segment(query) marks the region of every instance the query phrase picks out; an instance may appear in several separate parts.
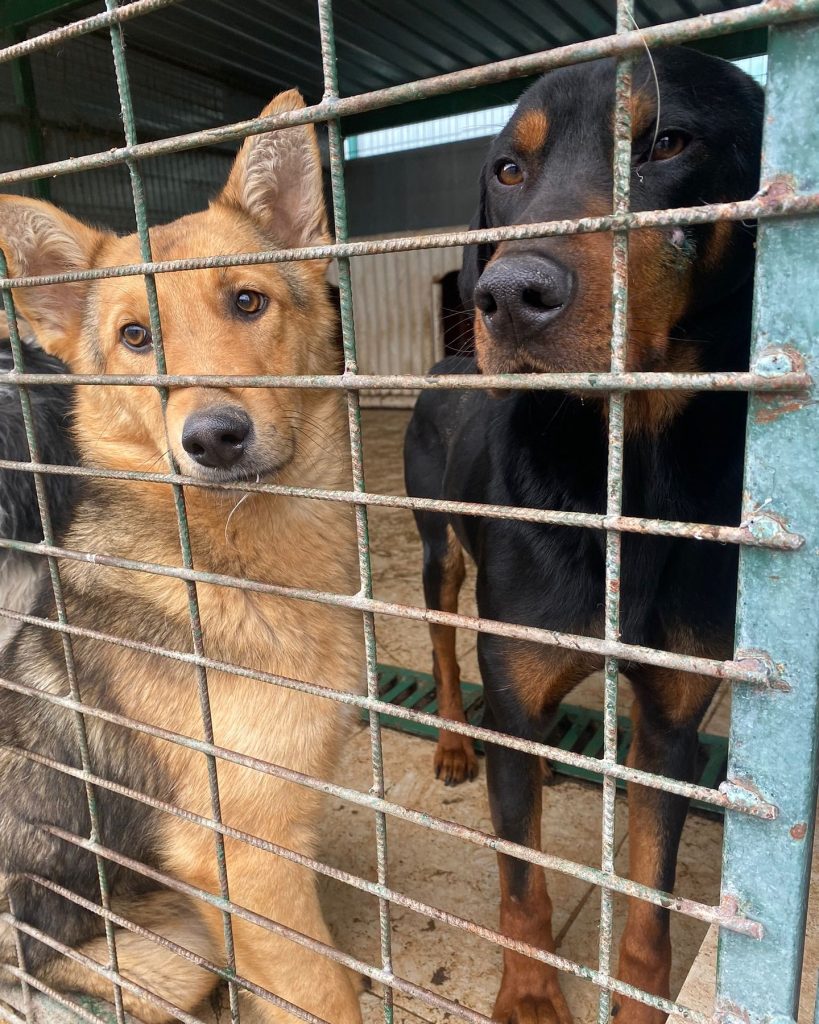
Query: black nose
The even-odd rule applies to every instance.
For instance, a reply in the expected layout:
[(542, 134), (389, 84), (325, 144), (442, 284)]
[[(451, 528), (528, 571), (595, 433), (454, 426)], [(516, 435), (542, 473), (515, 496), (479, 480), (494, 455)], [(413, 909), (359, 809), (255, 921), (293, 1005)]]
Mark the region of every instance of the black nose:
[(198, 464), (212, 468), (231, 468), (241, 459), (245, 452), (252, 430), (252, 423), (248, 415), (240, 408), (227, 406), (219, 408), (202, 410), (192, 413), (185, 422), (182, 435), (182, 447)]
[(474, 294), (475, 303), (495, 339), (513, 344), (532, 340), (558, 317), (571, 301), (573, 278), (571, 272), (556, 262), (545, 257), (527, 254), (511, 254), (498, 258), (490, 263), (480, 278)]

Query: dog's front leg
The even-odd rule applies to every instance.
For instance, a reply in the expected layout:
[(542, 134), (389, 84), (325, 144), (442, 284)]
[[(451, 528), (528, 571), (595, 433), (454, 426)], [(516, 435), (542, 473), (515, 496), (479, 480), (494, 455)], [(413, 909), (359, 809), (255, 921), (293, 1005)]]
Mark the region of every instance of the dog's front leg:
[[(359, 1024), (361, 1016), (354, 975), (339, 963), (275, 932), (233, 915), (233, 930), (238, 973), (268, 991), (333, 1024)], [(330, 946), (333, 942), (320, 907), (315, 877), (311, 871), (266, 852), (238, 843), (229, 843), (226, 853), (231, 883), (231, 900), (277, 923)], [(260, 997), (251, 996), (247, 999), (252, 1012), (249, 1019), (280, 1024), (295, 1024), (297, 1018)]]
[[(540, 733), (539, 724), (546, 720), (566, 691), (585, 674), (585, 667), (539, 645), (514, 643), (481, 634), (479, 645), (481, 670), (488, 701), (483, 724), (498, 731), (536, 738)], [(540, 851), (544, 766), (541, 758), (494, 744), (485, 745), (488, 790), (494, 830), (500, 837)], [(504, 974), (493, 1012), (495, 1019), (513, 1024), (571, 1024), (572, 1017), (560, 988), (556, 967), (511, 950), (504, 950)], [(549, 952), (555, 952), (551, 921), (552, 909), (543, 869), (524, 860), (498, 854), (501, 893), (500, 930), (508, 936)], [(530, 724), (525, 730), (520, 727), (525, 720)]]
[[(493, 823), (498, 836), (540, 850), (543, 767), (539, 758), (493, 745), (486, 745), (487, 774)], [(571, 1016), (560, 988), (557, 970), (552, 966), (508, 949), (504, 953), (503, 977), (493, 1013), (495, 1019), (516, 1024), (570, 1024)], [(525, 861), (499, 854), (498, 858), (501, 890), (500, 931), (504, 934), (550, 952), (555, 950), (551, 924), (552, 908), (543, 869)]]
[[(633, 710), (634, 734), (627, 762), (634, 767), (673, 779), (691, 781), (695, 773), (698, 725), (715, 691), (714, 679), (645, 666), (631, 675), (636, 698)], [(661, 790), (629, 783), (629, 873), (632, 880), (670, 893), (674, 885), (679, 844), (689, 800)], [(651, 994), (669, 998), (671, 951), (669, 912), (653, 904), (630, 897), (626, 925), (620, 946), (618, 978)], [(667, 1014), (635, 1000), (617, 997), (612, 1001), (618, 1024), (662, 1024)]]

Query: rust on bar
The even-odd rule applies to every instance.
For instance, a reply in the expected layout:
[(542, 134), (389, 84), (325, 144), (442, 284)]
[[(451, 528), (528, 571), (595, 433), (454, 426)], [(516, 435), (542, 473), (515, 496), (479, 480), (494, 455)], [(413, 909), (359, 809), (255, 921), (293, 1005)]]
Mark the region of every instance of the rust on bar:
[[(643, 229), (651, 227), (682, 226), (704, 224), (725, 220), (743, 220), (814, 215), (819, 211), (819, 193), (813, 192), (780, 198), (759, 196), (748, 200), (729, 203), (636, 212), (499, 227), (394, 237), (383, 239), (225, 255), (149, 262), (31, 277), (0, 277), (0, 288), (26, 287), (128, 276), (318, 259), (357, 257), (367, 255), (398, 253), (422, 249), (450, 247), (574, 234)], [(0, 174), (0, 187), (8, 185), (7, 174)]]
[(325, 592), (266, 583), (243, 578), (154, 563), (137, 561), (93, 552), (74, 551), (51, 545), (12, 540), (0, 537), (0, 548), (27, 552), (37, 556), (58, 558), (188, 580), (359, 610), (462, 628), (580, 651), (650, 664), (768, 687), (782, 683), (768, 668), (673, 653), (617, 641), (512, 624), (494, 620), (394, 603), (363, 596)]
[(458, 515), (471, 515), (538, 523), (683, 538), (785, 550), (797, 550), (805, 541), (777, 519), (778, 528), (763, 528), (769, 519), (777, 518), (770, 511), (755, 517), (736, 527), (579, 512), (486, 504), (355, 491), (332, 490), (240, 481), (227, 483), (211, 482), (179, 474), (100, 469), (82, 466), (65, 466), (0, 459), (0, 469), (57, 475), (163, 483), (223, 490), (268, 494), (412, 510), (440, 511)]

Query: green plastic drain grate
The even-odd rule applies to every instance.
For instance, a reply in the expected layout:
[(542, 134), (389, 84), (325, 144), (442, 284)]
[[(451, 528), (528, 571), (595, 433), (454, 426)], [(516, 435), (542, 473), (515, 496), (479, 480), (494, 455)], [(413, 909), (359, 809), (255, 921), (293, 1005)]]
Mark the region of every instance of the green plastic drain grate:
[[(545, 743), (563, 750), (592, 757), (603, 757), (603, 712), (568, 704), (561, 704), (543, 739)], [(433, 675), (396, 666), (378, 664), (379, 699), (404, 708), (435, 714), (439, 711)], [(700, 733), (699, 740), (697, 783), (715, 789), (726, 777), (728, 743), (726, 737)], [(480, 726), (483, 708), (483, 690), (479, 684), (461, 682), (467, 722)], [(437, 740), (437, 730), (430, 726), (381, 713), (380, 717), (382, 726), (432, 740)], [(564, 764), (551, 763), (552, 770), (555, 774), (600, 784), (603, 777), (591, 771)], [(632, 730), (630, 717), (618, 716), (618, 762), (624, 763), (630, 746)], [(722, 817), (724, 809), (693, 799), (690, 807), (711, 816)], [(483, 753), (482, 742), (476, 741), (477, 752)], [(625, 781), (617, 780), (618, 788), (625, 789)], [(362, 718), (367, 719), (367, 711), (362, 711)]]

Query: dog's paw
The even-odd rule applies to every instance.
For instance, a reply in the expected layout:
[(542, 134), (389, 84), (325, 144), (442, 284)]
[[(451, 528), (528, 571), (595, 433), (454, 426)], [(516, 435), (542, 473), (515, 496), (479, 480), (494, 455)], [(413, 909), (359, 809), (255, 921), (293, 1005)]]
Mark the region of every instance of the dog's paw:
[(524, 996), (511, 1003), (505, 1003), (500, 996), (493, 1012), (493, 1019), (508, 1024), (572, 1024), (572, 1018), (562, 994), (558, 991), (554, 996)]
[(471, 737), (441, 731), (434, 756), (435, 777), (440, 779), (448, 786), (457, 785), (467, 780), (474, 780), (478, 774), (478, 763)]
[(667, 1014), (637, 1001), (616, 995), (612, 1001), (611, 1016), (614, 1024), (662, 1024), (667, 1018)]

